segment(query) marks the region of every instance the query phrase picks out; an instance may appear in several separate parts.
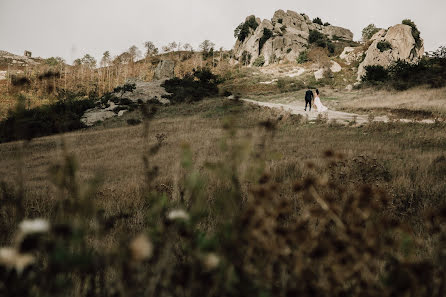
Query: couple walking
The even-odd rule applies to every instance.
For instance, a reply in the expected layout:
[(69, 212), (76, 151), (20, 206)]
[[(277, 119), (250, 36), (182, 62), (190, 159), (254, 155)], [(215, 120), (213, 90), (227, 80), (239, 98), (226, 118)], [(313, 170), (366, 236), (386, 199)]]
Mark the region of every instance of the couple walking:
[(319, 97), (319, 91), (320, 90), (316, 89), (316, 98), (312, 90), (307, 90), (305, 96), (305, 112), (307, 108), (307, 105), (309, 105), (309, 109), (311, 112), (312, 103), (313, 98), (314, 100), (314, 105), (316, 106), (317, 110), (317, 112), (324, 112), (328, 110), (328, 108), (323, 105)]

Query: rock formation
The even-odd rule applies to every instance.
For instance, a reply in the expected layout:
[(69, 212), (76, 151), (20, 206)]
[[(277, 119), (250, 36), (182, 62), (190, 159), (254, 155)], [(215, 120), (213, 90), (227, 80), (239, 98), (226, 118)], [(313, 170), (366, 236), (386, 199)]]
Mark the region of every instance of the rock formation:
[[(259, 18), (255, 19), (257, 26), (255, 30), (250, 26), (248, 35), (241, 40), (238, 38), (234, 47), (234, 57), (237, 61), (252, 65), (257, 58), (262, 55), (265, 60), (265, 65), (282, 61), (295, 61), (299, 54), (308, 48), (310, 31), (315, 30), (322, 33), (332, 40), (342, 39), (351, 41), (353, 38), (353, 34), (350, 30), (343, 28), (329, 25), (325, 26), (313, 23), (307, 15), (303, 14), (299, 14), (293, 11), (289, 11), (277, 10), (271, 20), (266, 19), (262, 21)], [(247, 23), (254, 16), (250, 16), (246, 20)], [(265, 33), (269, 34), (272, 36), (265, 35)]]
[(156, 80), (148, 82), (131, 79), (126, 82), (128, 84), (134, 84), (135, 88), (132, 92), (124, 92), (123, 94), (117, 93), (112, 93), (109, 99), (105, 104), (98, 100), (96, 107), (88, 110), (85, 112), (81, 119), (82, 123), (87, 126), (91, 126), (98, 122), (100, 122), (113, 117), (120, 117), (127, 111), (135, 108), (140, 104), (150, 102), (162, 104), (169, 104), (170, 102), (168, 99), (162, 98), (162, 96), (169, 95), (161, 85), (166, 80)]
[(421, 40), (421, 47), (418, 47), (412, 33), (412, 29), (410, 26), (402, 24), (398, 24), (386, 30), (383, 29), (373, 35), (370, 41), (372, 42), (365, 54), (366, 54), (364, 61), (358, 66), (358, 81), (365, 73), (365, 66), (374, 65), (379, 65), (385, 68), (389, 67), (394, 62), (398, 60), (403, 60), (409, 62), (416, 62), (424, 55), (424, 47)]
[(154, 77), (155, 80), (168, 79), (170, 79), (174, 77), (175, 62), (170, 60), (163, 60), (158, 63), (158, 64), (155, 70)]

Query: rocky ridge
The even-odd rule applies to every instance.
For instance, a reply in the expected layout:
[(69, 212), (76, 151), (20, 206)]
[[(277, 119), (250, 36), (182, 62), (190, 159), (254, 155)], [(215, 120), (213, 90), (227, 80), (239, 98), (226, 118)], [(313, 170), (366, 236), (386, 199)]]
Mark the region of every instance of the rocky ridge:
[[(237, 39), (234, 49), (234, 57), (239, 63), (246, 55), (250, 58), (248, 64), (252, 65), (259, 56), (263, 56), (266, 65), (283, 61), (295, 61), (299, 54), (308, 48), (309, 42), (310, 31), (315, 30), (325, 35), (331, 40), (338, 40), (340, 39), (350, 41), (353, 39), (353, 34), (350, 30), (340, 27), (328, 25), (326, 26), (313, 23), (307, 15), (288, 10), (289, 11), (277, 10), (271, 20), (266, 19), (262, 21), (258, 18), (254, 19), (257, 25), (256, 29), (249, 28), (249, 33), (244, 40)], [(269, 31), (272, 33), (270, 37), (263, 35)], [(253, 16), (250, 16), (245, 19), (247, 23)]]

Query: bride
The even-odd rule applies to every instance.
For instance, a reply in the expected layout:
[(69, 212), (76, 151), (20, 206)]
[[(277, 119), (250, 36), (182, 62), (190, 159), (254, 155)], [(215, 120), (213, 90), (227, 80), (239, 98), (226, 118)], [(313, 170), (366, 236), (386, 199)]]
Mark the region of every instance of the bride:
[(324, 112), (328, 110), (328, 108), (324, 106), (321, 102), (320, 98), (319, 97), (319, 91), (320, 90), (316, 89), (316, 96), (314, 100), (314, 104), (316, 107), (318, 112)]

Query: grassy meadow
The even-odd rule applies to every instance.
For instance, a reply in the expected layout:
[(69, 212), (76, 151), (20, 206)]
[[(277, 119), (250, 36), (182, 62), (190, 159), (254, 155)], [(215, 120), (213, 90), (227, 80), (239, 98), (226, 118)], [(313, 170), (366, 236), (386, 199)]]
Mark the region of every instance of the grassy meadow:
[[(0, 213), (0, 246), (14, 245), (18, 223), (24, 218), (46, 218), (55, 226), (37, 247), (36, 256), (43, 258), (43, 266), (37, 265), (37, 273), (19, 274), (0, 284), (0, 293), (9, 292), (9, 296), (156, 296), (196, 296), (201, 293), (212, 296), (440, 296), (445, 292), (444, 262), (444, 209), (446, 193), (446, 135), (444, 122), (428, 125), (412, 123), (371, 123), (357, 128), (323, 122), (309, 123), (304, 118), (228, 99), (210, 98), (196, 103), (186, 103), (127, 113), (122, 117), (106, 121), (92, 128), (38, 139), (0, 144), (0, 174), (2, 207)], [(142, 120), (141, 124), (133, 126), (126, 123), (130, 119)], [(55, 280), (43, 283), (39, 272)], [(186, 211), (177, 220), (172, 210)], [(73, 269), (62, 269), (64, 258)], [(69, 229), (60, 236), (57, 226)], [(344, 107), (354, 109), (358, 100)], [(382, 107), (379, 100), (370, 108)], [(67, 248), (63, 253), (53, 246)]]

